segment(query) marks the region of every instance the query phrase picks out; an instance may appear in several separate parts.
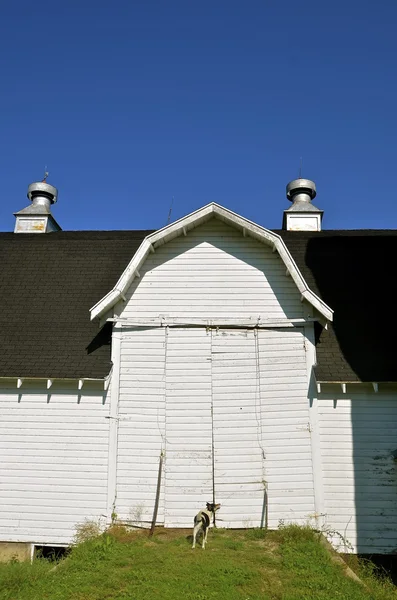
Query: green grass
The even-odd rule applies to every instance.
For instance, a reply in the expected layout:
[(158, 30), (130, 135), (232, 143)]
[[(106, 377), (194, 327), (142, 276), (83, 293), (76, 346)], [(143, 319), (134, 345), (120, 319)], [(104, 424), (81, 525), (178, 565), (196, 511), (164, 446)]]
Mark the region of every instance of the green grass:
[(190, 532), (178, 530), (158, 530), (152, 539), (148, 537), (146, 532), (132, 533), (117, 527), (111, 532), (77, 545), (66, 559), (53, 570), (54, 564), (40, 559), (30, 563), (14, 563), (0, 565), (0, 600), (227, 600), (304, 600), (308, 599), (397, 600), (397, 590), (385, 580), (379, 581), (367, 570), (363, 575), (367, 588), (346, 577), (341, 566), (332, 561), (328, 552), (318, 541), (315, 533), (308, 529), (290, 526), (267, 534), (259, 530), (236, 531), (210, 530), (207, 548), (204, 552), (200, 547), (191, 550)]

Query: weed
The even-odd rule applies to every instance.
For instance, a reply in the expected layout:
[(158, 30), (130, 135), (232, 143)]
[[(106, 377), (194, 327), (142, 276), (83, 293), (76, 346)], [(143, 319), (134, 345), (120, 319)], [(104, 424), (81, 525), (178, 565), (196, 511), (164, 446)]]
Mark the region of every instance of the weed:
[(266, 534), (266, 530), (262, 528), (254, 528), (246, 531), (246, 537), (247, 539), (258, 540), (262, 540), (264, 539)]
[(319, 533), (311, 527), (307, 525), (302, 526), (294, 523), (290, 524), (285, 524), (284, 520), (280, 520), (278, 534), (279, 532), (278, 539), (283, 543), (287, 542), (291, 542), (314, 541), (318, 539)]
[(227, 539), (224, 542), (224, 547), (229, 550), (235, 550), (233, 551), (240, 550), (243, 548), (243, 543), (240, 541), (239, 541)]
[(130, 509), (129, 513), (130, 519), (132, 523), (137, 525), (140, 526), (142, 525), (142, 518), (145, 508), (145, 507), (144, 503), (139, 503)]
[(101, 535), (103, 529), (99, 521), (89, 520), (91, 519), (87, 519), (82, 523), (77, 524), (75, 528), (76, 530), (73, 540), (74, 544), (80, 544), (86, 541), (91, 540)]
[(338, 551), (343, 551), (344, 553), (353, 552), (353, 546), (345, 536), (338, 531), (326, 525), (321, 528), (321, 532), (327, 539)]

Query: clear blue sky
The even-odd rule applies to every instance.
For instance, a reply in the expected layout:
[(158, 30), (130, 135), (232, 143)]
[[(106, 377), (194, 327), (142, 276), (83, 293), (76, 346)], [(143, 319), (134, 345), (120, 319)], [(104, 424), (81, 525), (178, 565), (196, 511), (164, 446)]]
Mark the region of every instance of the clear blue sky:
[(324, 228), (397, 228), (396, 157), (397, 119), (397, 3), (393, 0), (274, 1), (262, 0), (190, 0), (40, 1), (3, 1), (0, 10), (0, 53), (1, 75), (0, 112), (1, 175), (0, 230), (13, 230), (13, 212), (27, 206), (27, 184), (42, 178), (46, 164), (51, 174), (48, 181), (59, 188), (59, 200), (53, 212), (63, 229), (123, 229), (158, 228), (165, 225), (173, 196), (172, 221), (213, 200), (269, 228), (281, 227), (282, 211), (290, 205), (285, 196), (285, 184), (298, 176), (300, 156), (303, 160), (303, 176), (316, 180), (318, 194), (315, 204), (324, 210)]

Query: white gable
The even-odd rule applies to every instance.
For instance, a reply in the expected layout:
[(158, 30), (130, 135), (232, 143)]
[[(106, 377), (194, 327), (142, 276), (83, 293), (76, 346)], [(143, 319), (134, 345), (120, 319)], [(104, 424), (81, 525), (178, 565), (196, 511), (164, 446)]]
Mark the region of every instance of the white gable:
[(332, 320), (333, 311), (319, 298), (309, 288), (280, 236), (255, 224), (216, 204), (212, 203), (201, 209), (153, 234), (147, 236), (127, 267), (114, 288), (91, 309), (91, 319), (102, 316), (114, 307), (118, 301), (125, 298), (125, 294), (135, 278), (140, 276), (140, 271), (148, 256), (164, 244), (168, 243), (173, 239), (180, 236), (186, 236), (188, 232), (214, 217), (223, 221), (240, 231), (244, 237), (252, 237), (278, 253), (300, 294), (302, 299), (308, 302), (324, 317), (328, 320)]
[(286, 276), (285, 266), (279, 255), (253, 238), (246, 238), (236, 229), (217, 219), (212, 219), (192, 230), (185, 236), (175, 238), (148, 256), (140, 271), (140, 277), (134, 280), (125, 294), (126, 302), (120, 303), (119, 315), (129, 320), (138, 319), (151, 320), (162, 319), (166, 322), (180, 323), (196, 321), (200, 322), (211, 321), (234, 322), (239, 319), (251, 323), (300, 319), (310, 316), (307, 304), (301, 302), (301, 296), (292, 278)]

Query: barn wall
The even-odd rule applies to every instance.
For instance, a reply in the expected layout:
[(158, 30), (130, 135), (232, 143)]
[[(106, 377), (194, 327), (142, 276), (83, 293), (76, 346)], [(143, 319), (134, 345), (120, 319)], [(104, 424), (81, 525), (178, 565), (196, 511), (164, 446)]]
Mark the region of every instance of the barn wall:
[(16, 389), (16, 381), (0, 390), (0, 441), (1, 463), (0, 490), (0, 541), (51, 544), (69, 544), (75, 532), (75, 524), (83, 522), (86, 518), (97, 520), (106, 514), (107, 471), (108, 457), (108, 403), (103, 391), (87, 383), (79, 393), (76, 382), (74, 388), (54, 383), (50, 390), (45, 389), (45, 382), (40, 384), (24, 383), (21, 389)]
[[(117, 473), (116, 512), (119, 520), (132, 522), (139, 526), (147, 526), (152, 519), (156, 493), (160, 454), (164, 446), (165, 424), (165, 329), (123, 329), (121, 336), (118, 424)], [(164, 521), (164, 490), (162, 487), (157, 523), (161, 525)]]
[(127, 303), (122, 309), (122, 317), (150, 317), (167, 316), (213, 318), (251, 317), (256, 321), (260, 314), (263, 318), (299, 318), (303, 316), (304, 305), (300, 300), (300, 295), (292, 279), (286, 276), (286, 269), (280, 257), (268, 246), (248, 237), (244, 238), (240, 232), (215, 219), (206, 223), (156, 249), (155, 253), (149, 255), (140, 271), (140, 278), (135, 279), (126, 295)]
[[(364, 386), (347, 385), (347, 393), (343, 394), (340, 386), (324, 386), (318, 401), (321, 447), (321, 457), (323, 468), (324, 509), (328, 526), (336, 530), (353, 545), (354, 551), (360, 553), (381, 553), (396, 552), (397, 546), (397, 466), (391, 454), (397, 447), (397, 389), (381, 383), (379, 393), (375, 393), (370, 385)], [(334, 540), (344, 552), (344, 543), (336, 536)]]
[[(119, 518), (148, 525), (153, 515), (160, 452), (164, 449), (165, 457), (157, 522), (169, 526), (190, 526), (193, 514), (211, 500), (214, 485), (216, 500), (226, 505), (219, 517), (227, 527), (260, 526), (264, 502), (264, 485), (267, 480), (269, 497), (269, 525), (277, 526), (280, 519), (304, 522), (314, 511), (314, 499), (306, 355), (302, 330), (260, 332), (257, 341), (253, 331), (243, 329), (239, 335), (209, 328), (135, 327), (124, 324), (121, 328), (120, 379), (116, 511)], [(126, 295), (126, 302), (118, 310), (122, 318), (152, 318), (162, 316), (189, 320), (194, 318), (235, 320), (243, 317), (256, 323), (259, 316), (264, 319), (302, 318), (307, 309), (279, 256), (269, 247), (243, 235), (219, 220), (214, 219), (158, 248), (147, 259)]]

